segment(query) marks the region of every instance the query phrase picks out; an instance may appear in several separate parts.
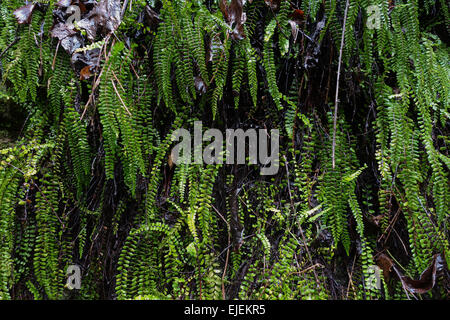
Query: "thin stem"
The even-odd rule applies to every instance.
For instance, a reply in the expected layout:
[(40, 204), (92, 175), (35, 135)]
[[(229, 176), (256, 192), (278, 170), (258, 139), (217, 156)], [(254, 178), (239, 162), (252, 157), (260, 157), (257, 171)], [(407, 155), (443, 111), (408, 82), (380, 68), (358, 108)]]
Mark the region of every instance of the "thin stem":
[(345, 39), (346, 24), (349, 5), (349, 0), (347, 0), (346, 3), (343, 26), (341, 41), (339, 59), (338, 63), (337, 82), (336, 86), (335, 107), (334, 111), (333, 130), (332, 155), (332, 164), (333, 170), (335, 167), (335, 154), (336, 138), (337, 120), (338, 106), (339, 98), (338, 100), (339, 92), (339, 82), (340, 78), (341, 66), (343, 50)]

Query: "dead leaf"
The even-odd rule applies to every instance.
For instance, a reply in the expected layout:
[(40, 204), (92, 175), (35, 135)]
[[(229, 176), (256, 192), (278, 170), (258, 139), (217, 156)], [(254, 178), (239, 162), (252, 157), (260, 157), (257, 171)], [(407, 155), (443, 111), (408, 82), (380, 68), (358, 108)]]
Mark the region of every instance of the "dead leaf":
[(379, 254), (375, 256), (376, 263), (383, 271), (383, 276), (385, 281), (388, 282), (391, 277), (391, 272), (394, 265), (394, 264), (391, 258), (384, 254), (383, 253), (379, 253)]
[(109, 34), (115, 31), (121, 22), (121, 7), (120, 0), (101, 0), (98, 4), (92, 11), (92, 17), (94, 17), (94, 21), (100, 26), (104, 28), (107, 34)]
[(291, 20), (288, 21), (291, 27), (291, 31), (294, 41), (295, 43), (298, 35), (298, 25), (295, 21)]
[(32, 14), (35, 8), (36, 4), (32, 3), (21, 7), (15, 10), (13, 13), (16, 19), (19, 24), (29, 24), (31, 21)]
[(73, 0), (60, 0), (54, 4), (57, 6), (60, 7), (69, 7), (71, 5), (72, 1)]
[(174, 164), (172, 156), (172, 153), (169, 153), (168, 158), (168, 164), (170, 169), (172, 169), (172, 168)]
[(292, 20), (298, 22), (296, 23), (301, 23), (304, 19), (304, 11), (299, 9), (294, 9), (293, 13), (290, 14)]
[(83, 47), (84, 43), (83, 39), (78, 35), (76, 34), (77, 35), (67, 37), (62, 40), (61, 39), (61, 44), (64, 49), (67, 52), (71, 54), (77, 49)]
[(370, 222), (374, 225), (378, 227), (380, 227), (382, 222), (385, 217), (384, 213), (376, 216), (369, 216), (369, 222)]
[(207, 89), (206, 90), (206, 85), (202, 78), (200, 76), (196, 76), (194, 80), (196, 90), (201, 94), (201, 95), (206, 93)]
[(89, 13), (85, 18), (77, 22), (77, 25), (82, 29), (86, 30), (87, 36), (90, 41), (95, 41), (98, 32), (102, 32), (104, 36), (105, 35), (109, 35), (117, 29), (121, 22), (121, 11), (120, 0), (101, 0)]
[(94, 74), (91, 71), (91, 66), (86, 66), (82, 68), (80, 72), (80, 80), (85, 80), (91, 77)]
[(97, 26), (96, 22), (92, 19), (85, 18), (77, 22), (77, 26), (80, 28), (85, 30), (87, 36), (90, 41), (94, 41), (97, 34)]
[(406, 276), (402, 276), (401, 280), (405, 285), (406, 288), (412, 293), (422, 294), (427, 292), (433, 288), (435, 284), (436, 280), (436, 274), (443, 270), (444, 266), (444, 262), (443, 257), (439, 254), (434, 255), (430, 266), (424, 271), (423, 271), (418, 280), (412, 279)]
[(145, 8), (145, 12), (146, 22), (153, 28), (157, 26), (160, 22), (159, 14), (154, 11), (150, 6), (146, 5)]
[(269, 6), (271, 10), (276, 11), (278, 10), (280, 6), (281, 0), (265, 0), (266, 5)]
[(224, 52), (224, 46), (219, 36), (215, 35), (212, 39), (208, 39), (207, 41), (206, 60), (207, 62), (211, 62), (218, 56)]
[(82, 76), (86, 79), (88, 78), (99, 69), (100, 63), (100, 48), (95, 48), (90, 50), (84, 50), (80, 52), (74, 52), (71, 58), (71, 62), (75, 69), (80, 71), (80, 80)]
[(294, 39), (294, 41), (295, 43), (298, 35), (299, 27), (300, 23), (301, 25), (304, 21), (304, 11), (299, 9), (295, 9), (292, 14), (291, 12), (290, 18), (292, 18), (288, 21), (291, 27), (291, 32)]
[(435, 284), (436, 280), (436, 275), (444, 270), (445, 263), (443, 258), (441, 254), (435, 254), (432, 259), (430, 266), (424, 271), (423, 271), (418, 280), (416, 280), (402, 274), (396, 266), (392, 259), (386, 255), (381, 253), (375, 257), (377, 264), (383, 271), (383, 275), (386, 282), (391, 276), (391, 272), (394, 271), (398, 278), (402, 283), (403, 288), (413, 294), (422, 294), (427, 292), (433, 288)]
[(222, 0), (218, 3), (225, 20), (229, 26), (233, 28), (233, 32), (230, 37), (234, 40), (241, 40), (245, 38), (245, 35), (243, 26), (246, 20), (246, 15), (243, 11), (243, 0), (232, 0), (229, 6), (226, 0)]
[(76, 34), (76, 32), (74, 29), (68, 28), (69, 27), (65, 24), (63, 23), (59, 23), (55, 25), (54, 25), (52, 29), (51, 30), (51, 36), (60, 39), (58, 40), (62, 40), (65, 38)]
[(51, 31), (51, 36), (60, 40), (61, 44), (65, 51), (71, 54), (77, 49), (83, 46), (84, 42), (80, 35), (73, 29), (68, 27), (65, 23), (59, 23), (54, 25)]
[(78, 5), (82, 14), (86, 12), (87, 9), (85, 4), (80, 0), (73, 0), (73, 4), (74, 4)]

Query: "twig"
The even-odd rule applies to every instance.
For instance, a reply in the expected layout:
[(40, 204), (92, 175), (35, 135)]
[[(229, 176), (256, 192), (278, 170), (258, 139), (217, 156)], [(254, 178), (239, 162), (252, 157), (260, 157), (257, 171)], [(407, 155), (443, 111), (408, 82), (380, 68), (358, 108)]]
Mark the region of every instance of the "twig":
[(406, 246), (398, 233), (395, 229), (392, 229), (397, 236), (400, 242), (401, 243), (406, 254), (407, 255), (409, 254), (407, 250)]
[(352, 280), (353, 272), (356, 260), (356, 254), (355, 254), (351, 270), (350, 274), (348, 271), (349, 281), (347, 288), (347, 296), (346, 298), (348, 299), (349, 292), (350, 288), (350, 284), (352, 286), (353, 290), (355, 290), (354, 287), (353, 281)]
[(120, 95), (117, 89), (113, 80), (111, 78), (111, 82), (113, 86), (115, 92), (122, 104), (125, 109), (130, 116), (132, 116), (132, 115), (125, 104)]
[[(288, 180), (287, 182), (290, 200), (291, 206), (295, 213), (295, 207), (290, 187), (289, 174), (288, 166), (286, 157), (284, 156), (286, 172), (286, 175)], [(305, 237), (300, 222), (299, 224), (299, 229), (306, 252), (312, 266), (313, 264), (314, 266), (313, 262), (312, 257), (309, 251), (306, 239)], [(317, 285), (321, 286), (320, 285), (320, 282), (316, 272), (314, 268), (313, 271)]]
[(112, 69), (111, 71), (113, 76), (118, 83), (120, 87), (123, 91), (126, 91), (120, 82), (115, 73)]
[(0, 60), (2, 57), (7, 51), (8, 50), (20, 39), (18, 37), (16, 38), (4, 49), (2, 53), (0, 53)]
[[(126, 9), (128, 2), (128, 0), (125, 0), (123, 3), (123, 5), (121, 11), (121, 20), (123, 19)], [(131, 2), (130, 4), (130, 11), (131, 9)]]
[(52, 64), (52, 70), (54, 70), (57, 56), (59, 48), (61, 41), (58, 41), (55, 52)]
[(230, 230), (230, 226), (228, 222), (218, 210), (212, 204), (212, 207), (225, 223), (226, 223), (228, 231), (228, 244), (226, 257), (224, 269), (222, 276), (222, 296), (225, 301), (226, 297), (225, 290), (224, 281), (228, 265), (230, 248), (232, 246), (230, 245), (231, 239)]
[[(94, 84), (91, 90), (91, 93), (85, 106), (82, 115), (80, 116), (80, 120), (82, 120), (87, 110), (87, 108), (91, 102), (93, 98), (95, 90), (99, 84), (100, 82), (100, 80), (104, 70), (104, 67), (103, 67), (94, 83)], [(108, 61), (111, 51), (109, 53), (107, 57), (106, 54), (106, 50), (107, 44), (109, 40), (110, 36), (108, 35), (105, 39), (105, 41), (103, 45), (102, 51), (105, 51), (105, 66)], [(113, 38), (113, 41), (112, 45), (114, 45), (115, 40)], [(108, 65), (108, 69), (109, 71), (109, 67)]]
[(380, 242), (385, 236), (384, 242), (382, 243), (386, 244), (387, 240), (390, 236), (390, 234), (396, 222), (401, 211), (401, 208), (399, 207), (393, 218), (390, 222), (388, 226), (381, 236), (379, 237), (378, 242)]
[(300, 271), (292, 272), (289, 273), (290, 275), (293, 274), (299, 275), (307, 272), (312, 270), (316, 268), (324, 268), (324, 265), (320, 264), (321, 263), (317, 263)]
[(336, 86), (335, 107), (334, 111), (333, 130), (332, 153), (332, 164), (333, 170), (335, 167), (335, 154), (336, 138), (337, 116), (338, 108), (339, 84), (341, 68), (343, 49), (345, 38), (346, 24), (349, 4), (349, 0), (346, 1), (346, 6), (345, 10), (343, 27), (341, 41), (339, 59), (338, 63), (337, 82)]
[(132, 62), (130, 65), (132, 70), (136, 76), (138, 78), (136, 79), (140, 79), (139, 75), (138, 74), (133, 66)]

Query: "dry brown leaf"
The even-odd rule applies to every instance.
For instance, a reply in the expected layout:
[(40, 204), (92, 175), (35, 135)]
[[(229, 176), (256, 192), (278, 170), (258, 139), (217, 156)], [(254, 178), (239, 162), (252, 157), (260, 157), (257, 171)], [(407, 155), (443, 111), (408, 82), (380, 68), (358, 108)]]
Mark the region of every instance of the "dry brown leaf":
[(150, 6), (146, 5), (145, 8), (145, 12), (146, 20), (148, 23), (152, 28), (156, 27), (159, 23), (160, 21), (159, 14), (153, 10)]
[(234, 26), (233, 32), (230, 37), (235, 40), (241, 40), (245, 38), (245, 35), (243, 26), (246, 20), (246, 15), (243, 11), (243, 0), (232, 0), (229, 6), (226, 0), (222, 0), (219, 2), (219, 6), (226, 22), (232, 27)]
[(55, 24), (51, 30), (51, 36), (60, 40), (61, 45), (70, 55), (77, 49), (83, 46), (83, 39), (77, 33), (74, 29), (70, 28), (64, 23)]
[(82, 68), (80, 72), (80, 80), (85, 80), (91, 77), (94, 74), (91, 71), (91, 66), (86, 66)]
[(276, 11), (278, 10), (280, 6), (281, 0), (265, 0), (266, 5), (269, 6), (271, 10)]
[(169, 153), (168, 158), (168, 164), (170, 169), (172, 169), (172, 168), (174, 164), (172, 156), (172, 153)]
[(63, 23), (59, 23), (55, 25), (54, 25), (52, 29), (51, 30), (51, 36), (60, 39), (58, 40), (62, 40), (65, 38), (76, 34), (76, 32), (74, 29), (68, 28), (69, 27), (65, 24)]
[(403, 288), (414, 294), (422, 294), (427, 292), (433, 288), (435, 284), (436, 280), (436, 275), (444, 269), (445, 263), (443, 258), (441, 254), (436, 254), (434, 255), (430, 265), (425, 271), (423, 271), (418, 280), (416, 280), (402, 274), (396, 266), (392, 259), (386, 255), (381, 253), (375, 257), (377, 265), (383, 270), (383, 275), (385, 280), (388, 281), (391, 276), (391, 272), (394, 271), (397, 276), (402, 283)]
[(31, 21), (32, 14), (37, 4), (33, 3), (21, 7), (15, 10), (13, 13), (16, 19), (19, 24), (29, 24)]
[(296, 9), (291, 13), (290, 18), (292, 18), (288, 21), (291, 27), (291, 28), (292, 35), (294, 39), (294, 43), (296, 40), (298, 35), (299, 25), (303, 23), (304, 21), (304, 11), (299, 9)]
[(202, 78), (200, 76), (196, 76), (194, 80), (196, 90), (202, 95), (202, 94), (206, 93), (207, 89), (206, 90), (206, 85)]
[(383, 271), (383, 276), (386, 281), (387, 281), (391, 278), (390, 274), (394, 265), (394, 264), (391, 258), (386, 255), (382, 253), (376, 255), (375, 258), (377, 264)]
[(77, 22), (78, 27), (85, 30), (90, 41), (95, 41), (98, 32), (102, 32), (104, 36), (110, 34), (115, 31), (121, 22), (121, 11), (120, 0), (101, 0), (89, 13), (85, 18)]
[(60, 0), (54, 4), (57, 6), (60, 7), (69, 7), (71, 5), (72, 1), (73, 0)]
[(418, 280), (412, 279), (406, 276), (402, 276), (401, 280), (407, 289), (412, 293), (422, 294), (427, 292), (433, 288), (435, 284), (436, 280), (436, 274), (444, 269), (444, 262), (443, 257), (439, 254), (434, 255), (431, 263), (429, 267), (424, 271), (423, 271)]

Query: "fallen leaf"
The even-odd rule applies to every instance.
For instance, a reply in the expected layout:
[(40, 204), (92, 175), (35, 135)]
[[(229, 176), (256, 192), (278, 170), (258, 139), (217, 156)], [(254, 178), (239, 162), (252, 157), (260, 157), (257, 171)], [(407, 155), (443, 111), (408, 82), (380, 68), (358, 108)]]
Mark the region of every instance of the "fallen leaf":
[(64, 38), (65, 39), (61, 40), (61, 44), (64, 49), (67, 52), (71, 54), (77, 49), (83, 47), (84, 42), (82, 38), (78, 35), (76, 33), (76, 35)]
[(422, 294), (427, 292), (433, 288), (435, 284), (437, 274), (444, 270), (445, 263), (443, 258), (441, 254), (435, 254), (432, 259), (430, 266), (424, 271), (423, 271), (418, 280), (416, 280), (402, 274), (396, 266), (392, 259), (386, 255), (381, 253), (375, 257), (377, 265), (383, 270), (383, 275), (385, 280), (388, 281), (391, 276), (391, 272), (394, 271), (398, 278), (402, 283), (403, 288), (411, 293), (416, 294)]
[(71, 54), (77, 49), (83, 46), (83, 41), (82, 37), (78, 35), (74, 29), (70, 28), (64, 23), (55, 24), (51, 30), (51, 36), (60, 40), (61, 45), (65, 51)]
[(101, 50), (98, 48), (93, 48), (95, 49), (79, 51), (73, 53), (71, 58), (71, 62), (75, 69), (80, 71), (80, 80), (83, 74), (84, 79), (88, 78), (99, 69), (100, 63), (100, 54)]
[(51, 36), (60, 39), (58, 40), (62, 40), (65, 38), (76, 34), (76, 32), (74, 29), (68, 28), (69, 27), (65, 24), (63, 23), (59, 23), (55, 25), (54, 25), (52, 29), (51, 30)]
[(80, 72), (80, 80), (85, 80), (91, 77), (94, 74), (91, 71), (91, 66), (86, 66), (82, 68)]
[(423, 271), (418, 280), (412, 279), (406, 276), (402, 276), (401, 280), (405, 285), (406, 288), (412, 293), (422, 294), (427, 292), (433, 288), (435, 284), (436, 280), (436, 274), (443, 270), (444, 266), (444, 262), (443, 257), (439, 254), (434, 255), (430, 266), (424, 271)]
[(297, 38), (299, 29), (299, 25), (303, 23), (304, 21), (304, 11), (299, 9), (296, 9), (291, 13), (290, 18), (292, 18), (288, 21), (291, 27), (291, 32), (295, 42)]
[(120, 0), (101, 0), (98, 4), (91, 12), (95, 22), (100, 26), (102, 26), (105, 30), (108, 35), (113, 32), (117, 29), (121, 22), (121, 7)]
[(96, 22), (92, 19), (85, 18), (77, 22), (77, 26), (81, 29), (84, 29), (89, 40), (94, 41), (96, 37), (97, 33), (97, 26)]
[(79, 6), (81, 11), (81, 13), (85, 13), (87, 9), (85, 4), (80, 0), (75, 0), (75, 4)]
[(375, 256), (376, 263), (383, 271), (383, 276), (385, 281), (388, 282), (391, 277), (391, 272), (394, 265), (394, 264), (391, 258), (384, 254), (383, 253), (379, 253), (379, 254)]
[(266, 5), (269, 6), (271, 10), (276, 11), (278, 10), (280, 6), (281, 0), (265, 0)]
[(300, 22), (304, 20), (304, 11), (299, 9), (295, 9), (291, 14), (291, 18), (293, 21)]
[(145, 12), (146, 22), (153, 28), (157, 26), (160, 22), (159, 14), (154, 11), (150, 6), (146, 5), (145, 8)]
[(291, 20), (288, 21), (291, 27), (291, 31), (294, 41), (295, 43), (298, 35), (298, 25), (295, 21)]
[(172, 156), (172, 153), (169, 153), (168, 158), (168, 164), (170, 169), (172, 169), (172, 168), (174, 164)]
[(194, 80), (196, 90), (201, 94), (207, 93), (206, 92), (206, 85), (202, 78), (200, 76), (196, 76)]
[(73, 0), (60, 0), (54, 4), (57, 6), (60, 7), (69, 7), (71, 5), (72, 1)]
[(208, 39), (207, 41), (206, 60), (208, 62), (212, 62), (215, 57), (218, 56), (223, 53), (224, 49), (224, 46), (219, 36), (215, 35), (212, 39)]
[(86, 17), (77, 22), (78, 27), (85, 30), (88, 38), (91, 41), (95, 41), (98, 31), (102, 32), (106, 35), (110, 34), (115, 31), (121, 22), (121, 11), (120, 0), (101, 0), (89, 13)]
[(21, 7), (15, 10), (13, 13), (16, 19), (19, 24), (29, 24), (31, 21), (32, 14), (35, 8), (36, 4), (32, 3)]
[(231, 36), (232, 40), (241, 40), (245, 38), (245, 35), (243, 26), (246, 20), (246, 15), (243, 11), (243, 0), (232, 0), (229, 6), (226, 0), (222, 0), (218, 3), (225, 20), (230, 27), (234, 27)]

